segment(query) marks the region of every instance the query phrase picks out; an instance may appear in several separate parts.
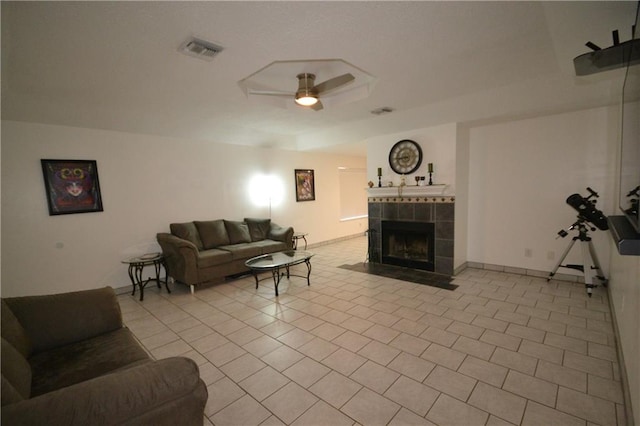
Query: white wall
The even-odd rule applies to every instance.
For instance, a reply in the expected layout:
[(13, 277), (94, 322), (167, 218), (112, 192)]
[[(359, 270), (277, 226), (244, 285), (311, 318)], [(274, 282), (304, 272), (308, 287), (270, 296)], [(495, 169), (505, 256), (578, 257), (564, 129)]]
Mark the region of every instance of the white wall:
[[(640, 256), (622, 256), (618, 253), (616, 245), (611, 239), (611, 250), (609, 283), (608, 287), (614, 316), (620, 338), (618, 342), (622, 352), (626, 369), (626, 376), (630, 393), (629, 401), (625, 401), (629, 423), (640, 424), (640, 358), (638, 354), (640, 350)], [(640, 102), (624, 104), (625, 117), (624, 136), (625, 140), (638, 140), (640, 136), (640, 128), (637, 120), (640, 107)], [(624, 164), (633, 164), (636, 168), (640, 167), (636, 153), (636, 158), (624, 158)], [(617, 182), (615, 193), (619, 193), (620, 182)], [(622, 156), (622, 151), (618, 150), (618, 159)], [(631, 419), (633, 414), (636, 419), (635, 423)], [(626, 194), (628, 190), (624, 190), (621, 194)], [(624, 173), (632, 173), (625, 169)], [(630, 154), (625, 150), (625, 156)], [(616, 211), (617, 216), (622, 212)], [(636, 120), (630, 124), (629, 120)], [(621, 160), (616, 163), (621, 164)]]
[(612, 253), (609, 280), (609, 290), (620, 337), (620, 344), (624, 357), (630, 393), (631, 404), (636, 424), (640, 423), (640, 359), (638, 355), (640, 351), (640, 256), (622, 256), (618, 254), (612, 240), (611, 245)]
[[(614, 213), (617, 197), (615, 193), (617, 136), (617, 107), (594, 109), (470, 128), (470, 141), (468, 244), (468, 261), (541, 271), (551, 271), (576, 232), (565, 238), (556, 238), (558, 230), (568, 227), (576, 220), (577, 212), (566, 203), (566, 198), (573, 193), (587, 194), (586, 187), (590, 187), (601, 194), (596, 206), (607, 215)], [(607, 272), (609, 253), (608, 232), (596, 231), (591, 234), (602, 268)], [(576, 245), (566, 259), (571, 263), (582, 264), (580, 250)], [(561, 268), (558, 272), (577, 275), (578, 271)], [(525, 256), (525, 249), (531, 249), (532, 257)]]
[(459, 126), (457, 130), (456, 139), (456, 193), (454, 234), (455, 234), (454, 257), (454, 271), (464, 266), (468, 260), (468, 236), (469, 198), (469, 172), (470, 152), (469, 129), (464, 127)]
[[(248, 182), (257, 173), (272, 174), (282, 181), (284, 192), (283, 204), (272, 206), (272, 221), (309, 233), (307, 238), (310, 244), (364, 232), (367, 219), (339, 222), (338, 167), (365, 168), (366, 158), (254, 148), (97, 130), (2, 121), (2, 262), (1, 287), (3, 296), (11, 296), (63, 292), (109, 285), (115, 287), (131, 285), (122, 258), (160, 249), (155, 241), (155, 233), (167, 231), (170, 222), (224, 218), (269, 217), (269, 207), (251, 205), (248, 195)], [(40, 162), (43, 158), (97, 160), (104, 212), (53, 216), (48, 214)], [(296, 203), (294, 188), (294, 172), (296, 168), (315, 169), (316, 201)]]
[(446, 194), (455, 195), (456, 161), (456, 124), (448, 124), (439, 126), (373, 137), (366, 140), (367, 146), (367, 174), (369, 179), (377, 184), (377, 167), (382, 168), (382, 179), (383, 185), (390, 180), (397, 186), (400, 182), (401, 177), (391, 170), (388, 159), (390, 150), (395, 143), (404, 139), (409, 139), (419, 143), (423, 153), (423, 160), (418, 170), (405, 178), (408, 185), (415, 184), (413, 179), (415, 175), (428, 177), (428, 163), (434, 163), (433, 182), (437, 184), (448, 184)]
[[(577, 212), (566, 203), (566, 198), (573, 193), (587, 194), (586, 187), (591, 187), (601, 195), (596, 205), (606, 214), (616, 213), (616, 196), (615, 192), (616, 146), (619, 112), (615, 106), (475, 127), (458, 127), (456, 123), (367, 138), (367, 173), (370, 180), (377, 183), (377, 167), (383, 167), (383, 183), (390, 179), (399, 184), (400, 177), (392, 172), (388, 164), (388, 153), (393, 144), (402, 139), (412, 139), (421, 145), (425, 159), (416, 175), (426, 175), (427, 163), (433, 162), (435, 166), (434, 182), (449, 184), (447, 194), (456, 195), (456, 230), (454, 268), (467, 261), (541, 271), (551, 271), (570, 242), (570, 238), (556, 238), (558, 230), (569, 227), (575, 220)], [(597, 231), (592, 234), (601, 265), (607, 272), (609, 260), (608, 232)], [(570, 263), (581, 263), (580, 249), (576, 246), (567, 258)], [(561, 269), (557, 272), (576, 275), (577, 271)], [(532, 257), (525, 257), (525, 249), (530, 249)], [(407, 182), (411, 184), (413, 176), (407, 176)]]

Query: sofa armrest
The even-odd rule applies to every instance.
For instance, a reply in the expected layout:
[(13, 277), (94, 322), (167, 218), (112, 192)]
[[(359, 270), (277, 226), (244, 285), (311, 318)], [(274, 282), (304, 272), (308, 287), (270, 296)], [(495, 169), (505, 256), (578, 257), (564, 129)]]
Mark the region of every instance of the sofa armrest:
[(200, 379), (197, 365), (190, 359), (182, 357), (175, 357), (147, 363), (106, 375), (30, 399), (3, 406), (1, 415), (3, 424), (38, 425), (50, 424), (79, 425), (143, 424), (165, 425), (188, 424), (202, 424), (204, 409), (207, 398), (207, 388)]
[(4, 300), (24, 329), (32, 344), (34, 354), (46, 350), (77, 342), (112, 331), (119, 329), (123, 326), (120, 306), (114, 291), (110, 286), (104, 288), (41, 296), (29, 296), (6, 298)]
[(195, 244), (183, 239), (179, 238), (172, 234), (166, 233), (157, 233), (157, 240), (162, 250), (168, 270), (168, 275), (181, 282), (189, 285), (198, 284), (198, 263), (197, 265), (199, 251)]
[(272, 222), (271, 222), (269, 231), (268, 238), (277, 241), (281, 241), (286, 243), (288, 248), (291, 249), (293, 248), (293, 237), (294, 229), (291, 227), (282, 227)]

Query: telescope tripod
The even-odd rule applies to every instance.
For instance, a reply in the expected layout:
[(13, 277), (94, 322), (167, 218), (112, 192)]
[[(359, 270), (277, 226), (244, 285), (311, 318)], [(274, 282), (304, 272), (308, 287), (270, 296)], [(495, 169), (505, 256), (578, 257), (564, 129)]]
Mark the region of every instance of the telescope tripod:
[[(591, 297), (593, 290), (598, 285), (594, 283), (594, 277), (601, 281), (603, 286), (607, 286), (608, 281), (601, 269), (591, 238), (588, 234), (588, 230), (584, 222), (580, 220), (568, 229), (578, 228), (578, 235), (573, 237), (570, 243), (557, 263), (552, 271), (549, 275), (548, 282), (552, 278), (560, 267), (578, 270), (584, 273), (584, 281), (588, 296)], [(581, 247), (583, 262), (581, 265), (577, 264), (570, 264), (562, 265), (566, 257), (577, 241)], [(592, 274), (594, 270), (597, 271), (597, 275)], [(561, 230), (561, 236), (566, 236), (566, 231), (563, 235)]]

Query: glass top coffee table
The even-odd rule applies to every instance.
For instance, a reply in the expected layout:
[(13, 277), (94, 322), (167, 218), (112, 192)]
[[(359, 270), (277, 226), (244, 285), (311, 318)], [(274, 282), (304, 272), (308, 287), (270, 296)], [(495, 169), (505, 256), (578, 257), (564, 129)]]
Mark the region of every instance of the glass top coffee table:
[[(308, 287), (310, 283), (311, 266), (310, 259), (314, 254), (310, 252), (290, 250), (258, 256), (248, 260), (244, 263), (251, 271), (256, 281), (256, 290), (259, 282), (258, 275), (261, 272), (266, 272), (271, 271), (275, 287), (275, 295), (278, 296), (278, 286), (281, 278), (286, 275), (286, 277), (295, 276), (307, 279)], [(307, 266), (307, 276), (290, 274), (290, 267), (303, 263)]]

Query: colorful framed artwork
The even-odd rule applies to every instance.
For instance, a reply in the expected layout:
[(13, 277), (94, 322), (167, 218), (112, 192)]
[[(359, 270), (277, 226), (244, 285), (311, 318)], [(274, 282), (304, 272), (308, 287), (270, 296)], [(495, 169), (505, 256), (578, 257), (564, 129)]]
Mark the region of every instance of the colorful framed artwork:
[(103, 211), (98, 175), (97, 164), (95, 160), (62, 160), (42, 159), (41, 162), (48, 205), (50, 215), (57, 215), (78, 213), (97, 212)]
[(297, 202), (306, 201), (311, 201), (315, 200), (315, 193), (314, 170), (295, 169), (295, 180), (296, 200)]

